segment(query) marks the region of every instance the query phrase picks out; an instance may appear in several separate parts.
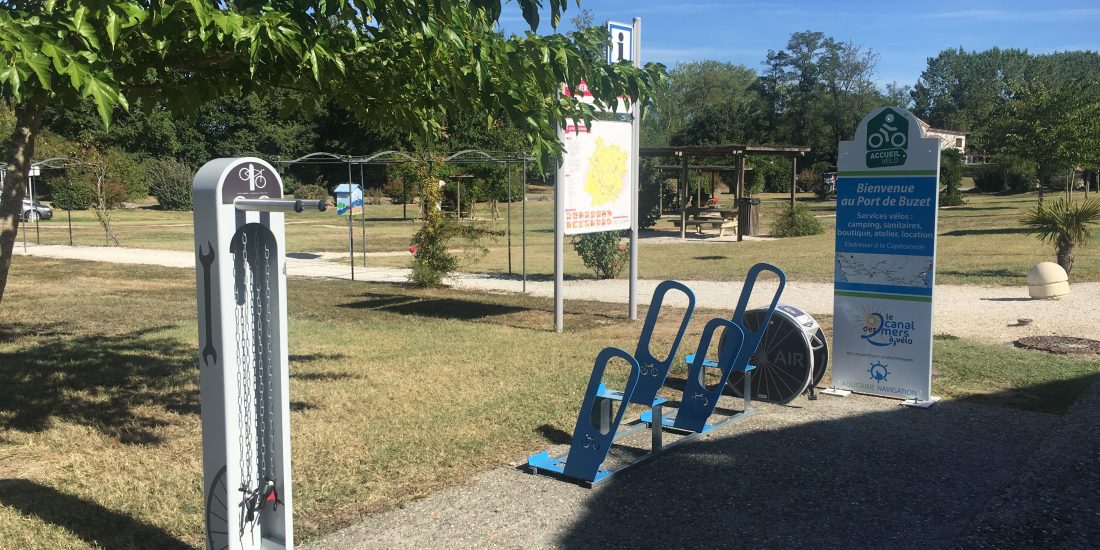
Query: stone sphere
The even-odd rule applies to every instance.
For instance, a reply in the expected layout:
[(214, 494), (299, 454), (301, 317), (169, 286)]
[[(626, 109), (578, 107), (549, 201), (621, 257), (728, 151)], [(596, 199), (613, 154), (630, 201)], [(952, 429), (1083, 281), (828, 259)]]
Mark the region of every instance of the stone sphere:
[(1053, 262), (1042, 262), (1031, 268), (1028, 273), (1027, 280), (1030, 296), (1034, 298), (1053, 298), (1067, 295), (1069, 291), (1068, 275), (1061, 266)]

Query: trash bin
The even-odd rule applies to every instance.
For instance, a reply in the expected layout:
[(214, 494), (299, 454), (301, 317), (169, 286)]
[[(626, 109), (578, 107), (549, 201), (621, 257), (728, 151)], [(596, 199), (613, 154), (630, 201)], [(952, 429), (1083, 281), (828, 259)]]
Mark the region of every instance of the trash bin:
[(738, 232), (742, 235), (754, 236), (759, 234), (759, 211), (760, 199), (749, 197), (744, 197), (739, 200), (738, 211)]

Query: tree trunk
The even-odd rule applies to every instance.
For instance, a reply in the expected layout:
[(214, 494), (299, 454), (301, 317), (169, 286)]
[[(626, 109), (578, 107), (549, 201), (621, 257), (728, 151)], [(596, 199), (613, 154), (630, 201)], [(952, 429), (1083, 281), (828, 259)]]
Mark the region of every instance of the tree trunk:
[(41, 110), (39, 106), (20, 103), (15, 105), (16, 122), (6, 148), (8, 166), (5, 184), (0, 194), (0, 304), (3, 299), (22, 213), (22, 202), (25, 196), (27, 178), (33, 158), (35, 141), (41, 123)]
[(1074, 261), (1073, 251), (1074, 247), (1073, 243), (1060, 239), (1056, 243), (1056, 250), (1057, 262), (1066, 272), (1068, 276), (1071, 272)]

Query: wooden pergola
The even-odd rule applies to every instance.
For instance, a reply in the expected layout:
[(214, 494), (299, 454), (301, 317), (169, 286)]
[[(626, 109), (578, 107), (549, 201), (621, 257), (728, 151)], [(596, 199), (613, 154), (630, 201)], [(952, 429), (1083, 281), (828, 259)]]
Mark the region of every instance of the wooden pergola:
[[(643, 147), (638, 150), (641, 157), (674, 157), (680, 160), (679, 196), (681, 205), (680, 211), (681, 219), (680, 230), (681, 238), (686, 238), (687, 214), (686, 208), (688, 187), (687, 183), (689, 171), (692, 167), (689, 162), (689, 158), (722, 157), (735, 157), (735, 166), (723, 168), (733, 170), (736, 176), (735, 195), (737, 206), (745, 194), (745, 159), (746, 155), (761, 156), (778, 156), (792, 159), (791, 202), (793, 208), (795, 201), (795, 194), (797, 178), (797, 159), (811, 151), (811, 147), (786, 145), (761, 145), (723, 144), (712, 145)], [(737, 232), (738, 241), (743, 240), (744, 220), (739, 220)], [(719, 168), (715, 166), (706, 166), (701, 168), (712, 170)]]

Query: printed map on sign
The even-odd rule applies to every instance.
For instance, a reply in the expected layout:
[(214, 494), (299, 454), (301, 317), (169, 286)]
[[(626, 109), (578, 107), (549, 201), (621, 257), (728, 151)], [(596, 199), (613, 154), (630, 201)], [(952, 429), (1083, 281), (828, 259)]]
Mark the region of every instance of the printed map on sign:
[(565, 147), (564, 172), (564, 193), (565, 233), (569, 235), (630, 228), (630, 219), (632, 206), (631, 189), (631, 150), (632, 128), (629, 122), (603, 121), (594, 121), (590, 129), (579, 123), (568, 123), (562, 136)]
[(597, 137), (595, 141), (595, 148), (590, 160), (584, 189), (592, 198), (592, 205), (601, 206), (614, 202), (622, 192), (626, 183), (628, 151), (614, 145), (610, 145), (604, 142), (603, 138)]
[(841, 283), (851, 283), (930, 288), (932, 280), (933, 261), (931, 257), (919, 256), (900, 256), (876, 254), (838, 253), (836, 257), (836, 282)]

